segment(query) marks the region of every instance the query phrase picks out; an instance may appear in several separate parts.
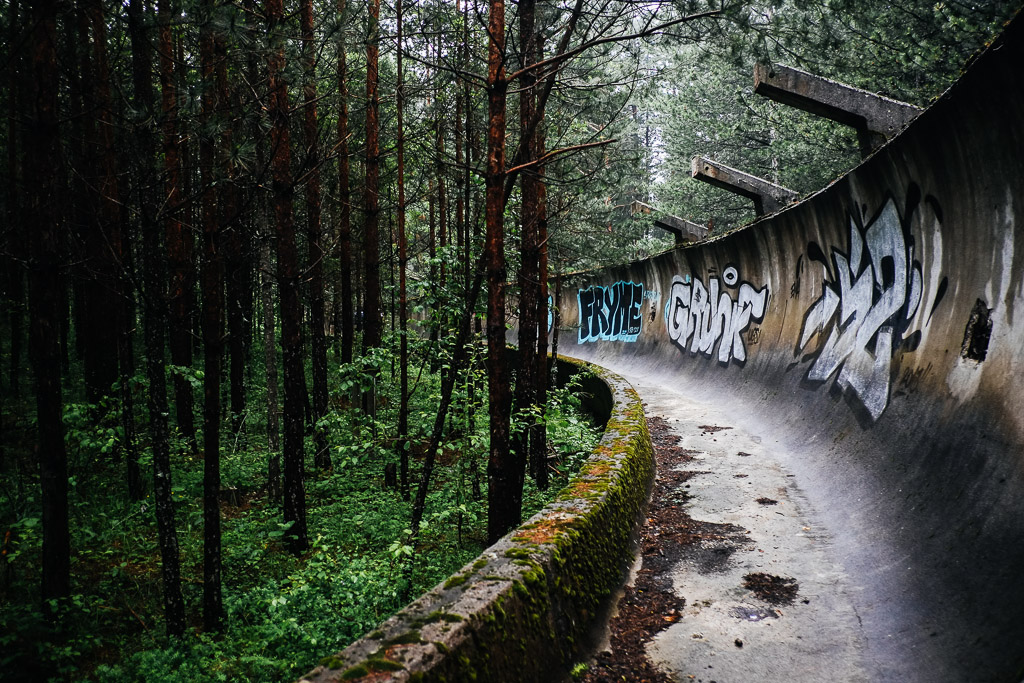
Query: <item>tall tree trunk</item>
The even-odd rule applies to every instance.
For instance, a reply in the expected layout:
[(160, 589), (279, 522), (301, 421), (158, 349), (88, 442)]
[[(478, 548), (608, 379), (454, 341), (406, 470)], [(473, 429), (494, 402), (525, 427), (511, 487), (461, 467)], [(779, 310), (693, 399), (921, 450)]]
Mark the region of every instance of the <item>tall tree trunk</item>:
[(522, 480), (509, 450), (509, 438), (511, 395), (505, 353), (505, 292), (506, 270), (504, 251), (504, 190), (505, 166), (506, 94), (504, 0), (490, 0), (488, 27), (489, 38), (487, 91), (488, 95), (488, 153), (485, 179), (486, 191), (485, 198), (486, 234), (485, 243), (488, 289), (487, 322), (489, 405), (490, 417), (490, 446), (488, 468), (489, 493), (488, 510), (488, 539), (492, 544), (519, 523), (521, 514), (521, 488), (516, 490), (516, 484)]
[(396, 91), (397, 123), (398, 217), (398, 233), (399, 301), (400, 351), (399, 355), (400, 381), (400, 400), (397, 430), (397, 443), (400, 459), (400, 479), (401, 493), (404, 500), (408, 500), (410, 496), (409, 479), (409, 462), (408, 419), (409, 407), (408, 366), (408, 350), (407, 325), (408, 311), (406, 274), (407, 270), (407, 248), (405, 202), (404, 135), (404, 111), (405, 101), (403, 63), (403, 8), (404, 0), (396, 0), (397, 46), (397, 86)]
[(464, 179), (462, 166), (465, 162), (463, 153), (464, 143), (463, 112), (466, 103), (461, 88), (456, 95), (456, 107), (454, 129), (455, 162), (456, 172), (455, 191), (456, 195), (455, 212), (455, 229), (457, 237), (457, 258), (462, 260), (463, 264), (462, 283), (463, 288), (468, 287), (469, 277), (467, 265), (468, 251), (466, 209)]
[[(130, 253), (125, 211), (121, 198), (118, 157), (114, 135), (113, 105), (110, 90), (110, 73), (107, 49), (107, 25), (101, 0), (90, 0), (88, 11), (92, 30), (95, 83), (94, 101), (98, 123), (98, 137), (102, 174), (98, 186), (100, 195), (97, 234), (102, 241), (95, 251), (96, 280), (88, 291), (92, 293), (88, 325), (91, 331), (88, 348), (87, 367), (92, 366), (91, 380), (86, 387), (94, 402), (109, 394), (111, 387), (107, 374), (113, 360), (119, 387), (123, 439), (120, 445), (128, 463), (136, 462), (133, 398), (129, 382), (135, 370), (131, 329), (134, 324), (134, 304), (129, 285)], [(113, 335), (113, 348), (107, 343)], [(117, 349), (115, 354), (110, 353), (111, 348)]]
[(366, 79), (366, 165), (364, 187), (364, 202), (365, 220), (363, 236), (364, 264), (364, 289), (365, 295), (363, 311), (364, 322), (363, 349), (379, 347), (382, 340), (382, 328), (380, 276), (379, 229), (379, 184), (380, 162), (379, 131), (379, 111), (380, 101), (378, 83), (378, 67), (380, 32), (380, 0), (369, 0)]
[[(232, 433), (239, 434), (243, 428), (246, 406), (246, 367), (248, 358), (251, 312), (252, 263), (250, 241), (251, 236), (246, 225), (236, 207), (225, 207), (223, 245), (226, 292), (226, 315), (228, 330), (230, 402)], [(235, 204), (240, 189), (235, 181), (228, 183), (224, 193), (226, 198), (230, 197), (229, 204)]]
[[(251, 207), (243, 208), (242, 189), (231, 153), (233, 146), (234, 127), (231, 120), (241, 117), (242, 108), (236, 87), (229, 81), (226, 48), (226, 36), (218, 31), (216, 46), (218, 50), (216, 76), (221, 108), (227, 121), (221, 127), (220, 164), (227, 176), (223, 192), (222, 220), (224, 265), (226, 292), (226, 316), (228, 328), (230, 403), (232, 433), (239, 435), (244, 424), (246, 408), (246, 376), (251, 336), (253, 269), (254, 250), (251, 245), (254, 237), (250, 217), (253, 213)], [(254, 70), (254, 62), (246, 65)]]
[(111, 387), (118, 378), (118, 353), (110, 351), (120, 348), (124, 327), (122, 298), (124, 294), (119, 271), (122, 265), (122, 213), (119, 193), (117, 159), (113, 132), (114, 126), (111, 102), (105, 19), (101, 0), (85, 0), (82, 6), (91, 33), (93, 80), (91, 89), (84, 91), (91, 99), (86, 115), (93, 117), (97, 124), (93, 129), (94, 137), (89, 154), (96, 154), (95, 158), (87, 158), (81, 172), (88, 173), (99, 158), (99, 174), (93, 177), (90, 194), (96, 193), (92, 211), (87, 223), (86, 242), (88, 271), (84, 288), (86, 309), (83, 320), (85, 336), (84, 355), (86, 396), (89, 402), (95, 405), (110, 394)]
[(300, 13), (303, 51), (303, 64), (305, 79), (303, 87), (304, 105), (304, 140), (307, 151), (308, 178), (306, 185), (306, 205), (310, 318), (310, 339), (313, 383), (312, 418), (314, 425), (314, 466), (325, 471), (332, 466), (325, 430), (318, 422), (326, 415), (328, 400), (326, 320), (325, 316), (323, 264), (326, 257), (321, 222), (321, 187), (319, 166), (318, 121), (315, 65), (316, 59), (313, 26), (313, 11), (312, 0), (302, 0)]
[[(513, 451), (515, 455), (517, 472), (524, 469), (530, 452), (530, 439), (534, 426), (537, 388), (537, 307), (539, 270), (538, 265), (538, 181), (534, 170), (525, 170), (521, 176), (521, 260), (518, 279), (519, 288), (518, 373), (516, 384), (516, 405), (519, 422), (513, 438)], [(536, 80), (530, 71), (520, 79), (520, 146), (525, 147), (525, 153), (520, 155), (526, 162), (533, 161), (536, 151), (536, 136), (528, 133), (536, 111), (534, 88)], [(536, 61), (535, 0), (521, 0), (519, 4), (519, 31), (522, 66), (526, 67)], [(536, 463), (531, 462), (531, 470), (537, 478)]]
[[(8, 90), (7, 155), (8, 184), (6, 217), (8, 226), (12, 228), (20, 223), (21, 187), (21, 169), (19, 157), (19, 134), (17, 123), (21, 114), (19, 109), (23, 64), (20, 50), (16, 47), (20, 29), (18, 0), (12, 0), (8, 7), (8, 25), (7, 86)], [(16, 399), (20, 397), (20, 370), (24, 312), (24, 259), (22, 230), (10, 229), (7, 236), (7, 248), (5, 274), (6, 301), (10, 331), (10, 357), (8, 375), (8, 390), (11, 397)]]
[[(154, 198), (150, 192), (143, 202), (143, 263), (145, 291), (144, 304), (144, 341), (146, 349), (146, 369), (149, 386), (148, 395), (149, 429), (152, 443), (155, 510), (161, 559), (165, 619), (168, 635), (175, 637), (182, 635), (185, 629), (185, 612), (181, 586), (179, 549), (174, 518), (171, 475), (164, 339), (167, 321), (165, 284), (166, 274), (165, 260), (160, 243)], [(149, 53), (146, 47), (136, 80), (137, 94), (151, 111), (155, 108), (149, 78), (142, 79), (144, 71), (148, 76), (149, 68), (144, 67)], [(165, 29), (169, 37), (171, 14), (169, 0), (160, 0), (158, 14), (161, 50)], [(147, 127), (143, 125), (143, 147), (150, 150), (145, 156), (147, 163), (155, 163), (155, 144)], [(131, 0), (130, 10), (138, 20), (142, 12), (142, 0)]]
[(262, 235), (263, 244), (261, 248), (261, 294), (263, 310), (264, 340), (264, 359), (266, 376), (267, 424), (268, 450), (268, 476), (267, 493), (270, 500), (280, 502), (282, 498), (281, 477), (281, 453), (278, 395), (277, 348), (273, 291), (273, 265), (271, 244), (272, 240), (270, 235)]
[(273, 183), (277, 244), (277, 271), (281, 317), (284, 384), (284, 520), (291, 523), (287, 537), (289, 550), (298, 555), (308, 548), (304, 488), (303, 406), (305, 390), (302, 357), (301, 324), (301, 307), (299, 293), (299, 272), (293, 209), (293, 185), (290, 166), (291, 161), (288, 94), (283, 72), (285, 65), (284, 45), (285, 37), (280, 28), (283, 18), (283, 0), (267, 0), (266, 13), (271, 44), (268, 61), (269, 115), (272, 123), (271, 136)]
[(95, 118), (91, 111), (89, 101), (94, 91), (88, 15), (82, 2), (76, 0), (73, 14), (65, 23), (68, 58), (78, 68), (71, 69), (68, 80), (68, 111), (72, 128), (69, 141), (69, 162), (72, 168), (68, 174), (71, 207), (68, 212), (68, 229), (73, 278), (73, 326), (75, 330), (75, 356), (83, 365), (83, 380), (87, 381), (85, 363), (87, 341), (89, 337), (87, 289), (90, 285), (89, 248), (86, 244), (92, 236), (91, 203), (94, 195), (90, 179), (77, 169), (94, 166)]
[(343, 27), (338, 33), (337, 79), (339, 106), (337, 126), (338, 144), (338, 195), (339, 201), (338, 224), (338, 255), (340, 284), (339, 308), (340, 323), (336, 327), (340, 328), (340, 359), (342, 363), (351, 363), (354, 335), (352, 280), (353, 276), (351, 222), (350, 169), (349, 149), (346, 44), (344, 27), (347, 23), (345, 0), (338, 0), (337, 9)]
[[(471, 218), (472, 210), (472, 199), (473, 195), (471, 177), (471, 127), (473, 104), (470, 79), (463, 79), (462, 100), (465, 105), (465, 121), (464, 128), (465, 158), (462, 176), (463, 202), (465, 206), (465, 234), (464, 238), (465, 250), (463, 258), (464, 280), (468, 289), (471, 275), (471, 256), (473, 249), (473, 241), (471, 237), (470, 225), (474, 224), (474, 233), (477, 228), (475, 219)], [(470, 60), (469, 0), (463, 0), (463, 27), (462, 68), (468, 68)], [(479, 219), (479, 211), (475, 217)]]
[(60, 239), (59, 210), (62, 192), (57, 183), (59, 163), (58, 92), (59, 87), (56, 52), (56, 22), (57, 6), (54, 0), (32, 2), (29, 77), (27, 81), (25, 152), (25, 171), (31, 241), (31, 265), (29, 275), (30, 333), (30, 357), (36, 380), (36, 399), (43, 530), (41, 595), (43, 601), (66, 598), (70, 593), (70, 545), (67, 491), (67, 461), (62, 420), (62, 393), (59, 354), (59, 319), (57, 286), (60, 267)]
[[(192, 239), (182, 220), (182, 148), (178, 124), (178, 98), (176, 66), (176, 48), (172, 26), (178, 15), (176, 0), (159, 0), (160, 26), (159, 49), (164, 168), (165, 226), (167, 258), (169, 265), (169, 305), (168, 326), (171, 363), (177, 367), (192, 368), (192, 311), (194, 304), (193, 288)], [(197, 452), (194, 418), (194, 400), (191, 382), (179, 372), (173, 374), (176, 416), (178, 427), (193, 453)]]
[(436, 120), (436, 150), (437, 160), (436, 167), (438, 195), (438, 239), (440, 250), (444, 256), (440, 261), (439, 285), (443, 290), (447, 285), (447, 255), (448, 237), (446, 184), (444, 170), (444, 125), (441, 113), (440, 89), (437, 91), (437, 101), (439, 114)]
[(201, 80), (206, 87), (202, 97), (202, 120), (205, 133), (200, 140), (201, 201), (203, 246), (201, 281), (203, 295), (202, 310), (202, 331), (204, 355), (204, 406), (203, 410), (204, 506), (203, 620), (205, 631), (218, 631), (222, 626), (223, 613), (221, 583), (221, 539), (219, 498), (220, 486), (220, 386), (223, 338), (224, 278), (221, 251), (221, 221), (216, 185), (221, 178), (217, 140), (212, 133), (220, 123), (214, 120), (220, 116), (226, 98), (222, 88), (219, 60), (224, 59), (223, 37), (215, 29), (214, 0), (204, 0), (200, 44)]
[[(530, 460), (533, 465), (537, 485), (540, 490), (547, 490), (548, 484), (546, 412), (547, 408), (547, 394), (550, 374), (547, 356), (549, 307), (548, 300), (548, 237), (546, 207), (546, 186), (544, 180), (544, 166), (540, 165), (536, 167), (537, 175), (537, 216), (538, 289), (536, 322), (538, 326), (536, 368), (536, 402), (539, 407), (540, 418), (532, 427), (530, 439)], [(537, 127), (535, 158), (541, 158), (544, 154), (545, 140), (542, 126)], [(542, 59), (542, 46), (538, 43), (537, 58)], [(539, 32), (537, 41), (542, 40)]]
[[(157, 213), (157, 199), (153, 189), (155, 183), (156, 143), (150, 123), (157, 118), (152, 80), (153, 63), (149, 30), (145, 25), (143, 0), (129, 0), (128, 14), (132, 51), (132, 77), (134, 96), (133, 104), (140, 117), (133, 133), (138, 137), (140, 154), (135, 164), (136, 187), (140, 212), (140, 227), (143, 238), (144, 258), (151, 258), (159, 248)], [(134, 500), (142, 499), (143, 492), (142, 479), (137, 458), (133, 449), (128, 453), (127, 466), (129, 496)], [(163, 355), (162, 335), (158, 340), (161, 359)], [(166, 417), (161, 416), (164, 421), (163, 436), (166, 440)], [(144, 261), (144, 268), (150, 265), (149, 261)], [(155, 252), (149, 253), (151, 247)]]

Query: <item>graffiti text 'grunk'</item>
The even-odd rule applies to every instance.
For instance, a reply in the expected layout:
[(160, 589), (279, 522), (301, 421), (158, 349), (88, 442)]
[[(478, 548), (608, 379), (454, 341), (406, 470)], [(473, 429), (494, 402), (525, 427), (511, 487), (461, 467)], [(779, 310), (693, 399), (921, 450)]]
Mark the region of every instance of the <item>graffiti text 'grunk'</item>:
[[(739, 283), (738, 271), (730, 265), (721, 275), (727, 289), (721, 288), (718, 277), (710, 278), (707, 287), (701, 280), (677, 275), (673, 278), (669, 297), (665, 309), (666, 327), (670, 340), (682, 350), (695, 354), (700, 353), (708, 357), (714, 356), (717, 343), (717, 359), (724, 364), (732, 360), (742, 363), (746, 361), (746, 350), (742, 335), (752, 322), (761, 322), (767, 309), (770, 288), (766, 285), (759, 290), (747, 282)], [(737, 288), (734, 300), (731, 290)]]

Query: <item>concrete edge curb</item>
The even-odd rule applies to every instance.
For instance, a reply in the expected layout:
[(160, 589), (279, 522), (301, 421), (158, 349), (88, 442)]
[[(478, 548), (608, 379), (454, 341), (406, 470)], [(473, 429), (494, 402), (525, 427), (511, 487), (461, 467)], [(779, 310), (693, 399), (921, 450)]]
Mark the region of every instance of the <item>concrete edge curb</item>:
[(589, 370), (609, 389), (612, 407), (604, 435), (584, 466), (552, 503), (457, 572), (341, 652), (328, 657), (300, 680), (321, 683), (340, 681), (466, 681), (475, 680), (532, 681), (565, 679), (574, 662), (587, 654), (595, 624), (633, 559), (632, 543), (654, 474), (653, 452), (641, 401), (628, 381), (606, 369), (581, 361), (567, 360), (578, 368)]

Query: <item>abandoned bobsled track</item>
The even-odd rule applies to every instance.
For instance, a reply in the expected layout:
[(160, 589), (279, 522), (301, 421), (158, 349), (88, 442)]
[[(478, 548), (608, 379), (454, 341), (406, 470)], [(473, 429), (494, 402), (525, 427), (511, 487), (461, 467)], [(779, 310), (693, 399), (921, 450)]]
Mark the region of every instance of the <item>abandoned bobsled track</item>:
[[(1024, 675), (1024, 323), (1024, 202), (1024, 23), (1019, 16), (950, 89), (895, 139), (837, 182), (801, 202), (723, 237), (634, 263), (564, 280), (559, 351), (618, 371), (667, 411), (682, 401), (714, 410), (720, 421), (767, 443), (806, 513), (818, 523), (856, 624), (846, 644), (857, 646), (856, 664), (844, 670), (845, 654), (832, 660), (835, 680), (940, 681), (1019, 681)], [(668, 661), (666, 638), (674, 628), (692, 638), (686, 614), (647, 649), (653, 659)], [(674, 577), (682, 596), (701, 582), (700, 572)], [(770, 647), (765, 655), (786, 658), (786, 647)]]
[[(818, 193), (732, 233), (635, 263), (562, 279), (558, 352), (597, 364), (590, 390), (609, 427), (587, 465), (554, 504), (362, 639), (323, 661), (304, 680), (560, 680), (589, 652), (590, 638), (629, 559), (632, 530), (653, 472), (652, 443), (660, 468), (641, 543), (645, 556), (621, 608), (639, 615), (630, 632), (632, 660), (616, 669), (631, 680), (760, 681), (1022, 681), (1024, 672), (1024, 236), (1024, 106), (1024, 19), (1018, 16), (951, 89), (856, 169)], [(660, 594), (647, 606), (633, 599), (639, 591)], [(588, 675), (601, 681), (602, 654)]]

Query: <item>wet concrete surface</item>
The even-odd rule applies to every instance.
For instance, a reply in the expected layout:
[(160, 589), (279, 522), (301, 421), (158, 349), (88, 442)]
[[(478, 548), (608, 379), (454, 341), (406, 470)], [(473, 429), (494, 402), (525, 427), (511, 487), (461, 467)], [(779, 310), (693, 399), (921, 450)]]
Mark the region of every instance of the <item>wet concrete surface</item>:
[(674, 550), (675, 561), (669, 573), (674, 591), (686, 601), (682, 617), (655, 637), (646, 649), (649, 659), (675, 680), (726, 683), (749, 681), (871, 681), (864, 664), (865, 636), (850, 592), (856, 590), (836, 558), (830, 533), (800, 490), (797, 478), (782, 465), (777, 442), (767, 440), (708, 403), (699, 403), (669, 389), (633, 377), (648, 416), (662, 416), (693, 460), (678, 467), (696, 472), (682, 484), (687, 513), (696, 521), (729, 531)]

